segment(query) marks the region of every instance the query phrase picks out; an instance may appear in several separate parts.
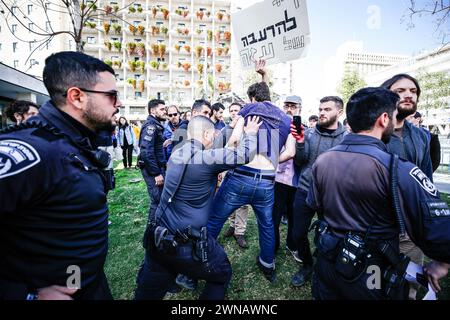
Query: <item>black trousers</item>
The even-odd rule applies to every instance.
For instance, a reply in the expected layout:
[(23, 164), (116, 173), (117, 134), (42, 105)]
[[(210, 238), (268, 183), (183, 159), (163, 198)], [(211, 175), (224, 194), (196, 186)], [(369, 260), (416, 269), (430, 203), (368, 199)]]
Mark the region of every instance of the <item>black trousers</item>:
[(146, 184), (150, 199), (148, 218), (150, 220), (151, 217), (154, 217), (157, 208), (160, 202), (160, 198), (163, 190), (163, 186), (156, 186), (155, 177), (149, 175), (145, 169), (145, 168), (141, 170), (142, 175)]
[(101, 271), (95, 284), (77, 291), (73, 296), (74, 300), (113, 300), (113, 296), (112, 296), (108, 282), (104, 271)]
[(126, 146), (121, 146), (122, 150), (123, 162), (124, 168), (130, 167), (131, 169), (132, 165), (132, 159), (133, 149), (133, 145), (128, 145)]
[(172, 255), (160, 252), (154, 248), (147, 250), (144, 262), (142, 264), (137, 277), (137, 288), (135, 292), (135, 300), (162, 300), (166, 293), (172, 286), (178, 274), (183, 274), (192, 279), (199, 279), (207, 281), (199, 300), (223, 300), (225, 296), (232, 275), (232, 271), (230, 263), (224, 250), (210, 235), (208, 238), (208, 264), (203, 263), (194, 259), (192, 255), (192, 244), (181, 245), (177, 249), (177, 253)]
[(294, 221), (293, 223), (294, 212), (294, 198), (297, 188), (276, 182), (274, 188), (274, 204), (272, 214), (273, 221), (274, 225), (275, 235), (275, 251), (278, 251), (280, 247), (280, 233), (279, 229), (281, 221), (283, 215), (286, 214), (288, 221), (288, 227), (287, 234), (286, 243), (290, 250), (297, 250), (297, 245), (294, 239), (293, 234)]
[(300, 259), (302, 260), (304, 265), (313, 265), (313, 259), (312, 255), (309, 241), (308, 237), (308, 233), (315, 211), (308, 206), (306, 202), (307, 192), (303, 191), (302, 189), (298, 188), (295, 194), (294, 206), (293, 229), (293, 236)]

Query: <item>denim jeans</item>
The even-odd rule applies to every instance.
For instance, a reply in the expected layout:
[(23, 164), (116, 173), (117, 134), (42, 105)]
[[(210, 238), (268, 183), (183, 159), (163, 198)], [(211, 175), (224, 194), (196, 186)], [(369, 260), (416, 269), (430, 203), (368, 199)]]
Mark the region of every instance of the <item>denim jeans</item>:
[(270, 268), (274, 266), (274, 253), (275, 243), (274, 226), (272, 218), (272, 212), (274, 201), (274, 181), (263, 179), (258, 174), (274, 176), (274, 172), (266, 172), (246, 167), (242, 167), (238, 170), (254, 173), (257, 177), (249, 177), (238, 173), (233, 170), (228, 172), (220, 188), (215, 197), (212, 207), (208, 223), (208, 231), (212, 237), (217, 238), (227, 218), (237, 209), (246, 204), (251, 205), (253, 209), (257, 219), (259, 235), (260, 255), (260, 261), (266, 267)]

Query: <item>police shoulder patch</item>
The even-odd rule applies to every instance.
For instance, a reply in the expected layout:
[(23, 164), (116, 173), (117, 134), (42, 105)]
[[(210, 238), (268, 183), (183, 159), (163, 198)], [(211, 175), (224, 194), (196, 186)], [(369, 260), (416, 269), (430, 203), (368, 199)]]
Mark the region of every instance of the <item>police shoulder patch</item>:
[(437, 196), (438, 195), (438, 191), (436, 187), (431, 181), (419, 168), (416, 167), (411, 170), (410, 174), (418, 183), (423, 189), (433, 196)]
[(0, 179), (15, 175), (28, 169), (38, 164), (41, 160), (41, 159), (35, 148), (28, 144), (22, 141), (16, 140), (0, 140)]

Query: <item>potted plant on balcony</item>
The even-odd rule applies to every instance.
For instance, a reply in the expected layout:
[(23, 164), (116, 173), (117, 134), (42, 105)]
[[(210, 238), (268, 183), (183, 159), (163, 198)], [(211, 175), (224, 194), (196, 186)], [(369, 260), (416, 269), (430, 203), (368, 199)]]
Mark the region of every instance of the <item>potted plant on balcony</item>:
[(217, 71), (219, 73), (223, 72), (222, 71), (222, 64), (218, 63), (215, 65), (216, 72)]
[(119, 10), (120, 8), (118, 5), (114, 5), (113, 8), (113, 9), (116, 14)]
[(109, 51), (111, 51), (112, 45), (113, 44), (109, 41), (105, 41), (104, 44)]
[(138, 61), (137, 63), (137, 67), (139, 67), (141, 73), (143, 74), (145, 71), (145, 65), (146, 65), (145, 61)]
[(223, 52), (223, 48), (219, 47), (217, 49), (216, 47), (216, 52), (218, 56), (221, 56)]
[(167, 35), (169, 29), (167, 27), (163, 26), (161, 28), (161, 32), (165, 35)]
[(134, 35), (136, 34), (137, 30), (137, 28), (133, 25), (129, 25), (129, 31)]
[(138, 25), (138, 31), (140, 35), (144, 35), (145, 29), (146, 28), (142, 25)]
[(137, 65), (136, 61), (134, 61), (130, 60), (129, 62), (128, 60), (128, 65), (131, 72), (135, 72), (136, 70)]
[(158, 11), (158, 7), (154, 6), (153, 5), (152, 10), (151, 8), (153, 18), (155, 19)]
[(161, 64), (157, 61), (151, 61), (150, 63), (150, 67), (155, 70), (158, 70), (160, 65)]
[(190, 45), (185, 45), (184, 48), (188, 54), (189, 53), (191, 52), (191, 48)]
[(151, 45), (152, 53), (155, 57), (156, 56), (159, 54), (159, 45), (155, 43)]
[(111, 25), (109, 23), (105, 22), (104, 21), (103, 26), (104, 30), (106, 34), (109, 34), (110, 28)]
[(113, 10), (113, 7), (108, 5), (107, 4), (104, 8), (104, 11), (106, 15), (111, 14)]
[(196, 46), (196, 55), (199, 59), (201, 57), (203, 50), (204, 50), (202, 46)]
[(227, 55), (228, 55), (230, 48), (227, 46), (223, 48), (224, 54)]
[(211, 47), (207, 47), (207, 56), (210, 57), (212, 56), (212, 48)]
[(114, 41), (113, 44), (115, 48), (117, 51), (121, 51), (122, 45), (120, 41)]
[(120, 34), (121, 32), (121, 25), (115, 23), (111, 25), (113, 26), (112, 27), (114, 31), (116, 34)]
[(182, 64), (182, 69), (183, 67), (184, 71), (188, 72), (190, 70), (191, 66), (191, 64), (187, 62), (186, 62)]
[(225, 41), (231, 41), (231, 32), (229, 31), (225, 31), (224, 33), (224, 37)]
[(211, 30), (207, 30), (207, 37), (208, 41), (211, 41), (213, 38), (213, 31)]
[(138, 43), (137, 44), (136, 50), (137, 54), (141, 57), (144, 57), (145, 55), (145, 43), (141, 42), (140, 42)]
[(211, 12), (210, 11), (206, 11), (205, 14), (207, 17), (208, 19), (211, 15)]
[(136, 11), (135, 7), (133, 6), (129, 6), (128, 10), (129, 8), (129, 13), (135, 13)]
[(166, 51), (166, 44), (162, 43), (160, 43), (159, 46), (159, 53), (161, 58), (165, 55)]
[(119, 70), (122, 66), (122, 61), (120, 60), (114, 60), (113, 62), (113, 66), (119, 68)]
[(127, 49), (128, 55), (132, 55), (133, 54), (136, 47), (136, 43), (132, 42), (128, 42), (126, 46), (127, 46)]
[(216, 15), (218, 19), (218, 20), (222, 21), (224, 14), (221, 12), (217, 12)]
[(190, 81), (188, 80), (184, 80), (184, 86), (188, 87), (189, 85), (190, 87)]
[(139, 5), (137, 9), (138, 12), (141, 13), (143, 12), (143, 9), (141, 5)]
[(196, 15), (198, 19), (203, 20), (204, 15), (204, 11), (202, 10), (200, 10), (196, 12)]
[(183, 30), (183, 34), (187, 36), (188, 34), (189, 36), (189, 30), (190, 29), (186, 28)]
[(144, 92), (145, 90), (145, 80), (139, 80), (139, 88), (140, 92)]
[(167, 20), (170, 13), (168, 9), (163, 7), (162, 9), (161, 7), (161, 11), (163, 14), (164, 21), (165, 20)]
[(136, 89), (136, 79), (130, 78), (128, 80), (127, 78), (127, 83), (131, 85), (135, 91)]
[(189, 10), (184, 10), (182, 14), (182, 15), (185, 19), (189, 13)]
[(175, 44), (174, 47), (177, 52), (181, 52), (180, 51), (181, 46), (179, 44)]
[(199, 63), (198, 65), (197, 63), (197, 70), (200, 75), (202, 74), (204, 69), (204, 65), (203, 63)]
[(167, 70), (168, 66), (168, 63), (165, 62), (161, 64), (161, 66), (163, 70)]
[(104, 62), (106, 64), (111, 67), (112, 67), (113, 63), (111, 60), (107, 59), (105, 59)]

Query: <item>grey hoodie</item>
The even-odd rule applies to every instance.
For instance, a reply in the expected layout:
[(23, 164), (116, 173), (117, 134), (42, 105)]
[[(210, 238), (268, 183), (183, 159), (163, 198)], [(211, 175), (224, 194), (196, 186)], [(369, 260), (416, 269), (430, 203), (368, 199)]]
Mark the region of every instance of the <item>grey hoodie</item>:
[(340, 144), (347, 132), (340, 122), (338, 127), (332, 134), (319, 131), (319, 126), (315, 128), (311, 128), (305, 131), (305, 143), (297, 143), (296, 148), (295, 165), (299, 166), (301, 171), (300, 174), (297, 188), (299, 188), (308, 193), (308, 191), (312, 177), (312, 167), (317, 158), (323, 153), (337, 145)]

